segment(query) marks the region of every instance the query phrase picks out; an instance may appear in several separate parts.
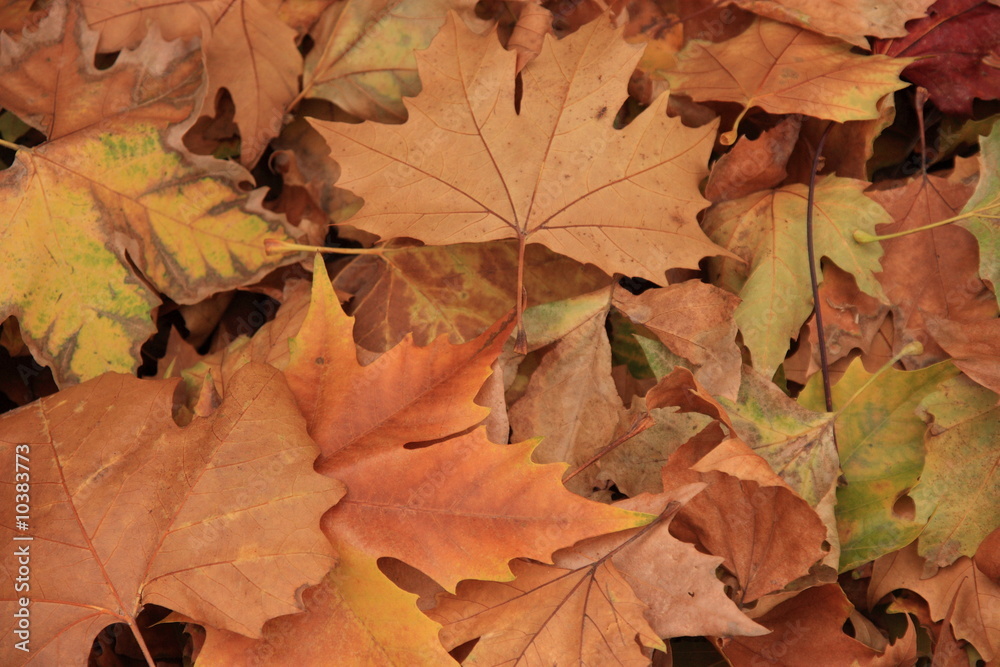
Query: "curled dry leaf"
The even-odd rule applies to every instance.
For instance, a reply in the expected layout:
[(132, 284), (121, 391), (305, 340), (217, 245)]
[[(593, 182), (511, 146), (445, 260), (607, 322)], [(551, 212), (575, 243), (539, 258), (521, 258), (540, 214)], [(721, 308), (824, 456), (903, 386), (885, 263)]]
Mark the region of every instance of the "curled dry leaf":
[[(31, 630), (48, 641), (31, 645), (33, 658), (47, 664), (82, 665), (97, 632), (109, 623), (124, 622), (136, 629), (135, 618), (145, 604), (159, 604), (208, 624), (256, 637), (267, 618), (298, 611), (297, 588), (319, 580), (335, 559), (330, 544), (319, 529), (319, 516), (344, 495), (344, 485), (313, 472), (316, 451), (282, 375), (266, 365), (251, 365), (234, 377), (229, 393), (211, 416), (195, 418), (188, 427), (177, 427), (170, 415), (178, 380), (151, 381), (110, 373), (2, 417), (2, 452), (9, 469), (14, 470), (15, 455), (29, 456), (32, 487), (31, 542), (11, 542), (17, 532), (9, 521), (0, 529), (9, 543), (23, 545), (31, 557)], [(9, 641), (2, 647), (3, 664), (18, 664), (20, 654)], [(4, 608), (15, 607), (13, 569), (8, 574)], [(17, 620), (9, 610), (6, 614), (8, 635)]]

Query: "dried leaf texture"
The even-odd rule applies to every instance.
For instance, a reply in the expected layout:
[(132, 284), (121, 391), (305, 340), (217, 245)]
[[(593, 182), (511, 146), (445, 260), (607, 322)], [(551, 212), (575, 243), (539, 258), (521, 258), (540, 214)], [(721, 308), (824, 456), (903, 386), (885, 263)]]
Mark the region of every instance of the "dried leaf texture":
[[(334, 560), (331, 547), (319, 529), (319, 517), (345, 493), (342, 484), (313, 473), (316, 445), (309, 439), (286, 383), (275, 369), (258, 364), (241, 370), (217, 412), (181, 428), (172, 423), (171, 408), (177, 381), (151, 381), (110, 374), (62, 392), (3, 418), (3, 454), (11, 470), (17, 453), (30, 449), (33, 490), (31, 581), (33, 630), (50, 641), (40, 645), (35, 658), (51, 664), (82, 664), (97, 629), (114, 622), (132, 622), (144, 604), (160, 604), (212, 625), (255, 637), (268, 617), (297, 612), (296, 589), (320, 578)], [(5, 664), (14, 664), (12, 643), (3, 647)], [(18, 532), (7, 522), (2, 529), (8, 540)]]
[(694, 220), (706, 203), (698, 190), (712, 142), (714, 123), (694, 130), (665, 115), (666, 96), (662, 96), (622, 131), (613, 129), (613, 119), (626, 97), (626, 83), (640, 54), (638, 48), (622, 43), (619, 33), (600, 18), (564, 40), (546, 39), (541, 54), (523, 70), (524, 91), (519, 113), (514, 109), (514, 54), (503, 50), (493, 34), (475, 35), (452, 14), (430, 48), (417, 56), (424, 85), (421, 95), (407, 102), (410, 120), (398, 127), (314, 122), (344, 171), (339, 185), (364, 198), (366, 203), (350, 224), (385, 237), (409, 236), (436, 245), (523, 237), (610, 273), (620, 272), (662, 281), (666, 269), (676, 266), (694, 267), (703, 256), (726, 253), (707, 240)]

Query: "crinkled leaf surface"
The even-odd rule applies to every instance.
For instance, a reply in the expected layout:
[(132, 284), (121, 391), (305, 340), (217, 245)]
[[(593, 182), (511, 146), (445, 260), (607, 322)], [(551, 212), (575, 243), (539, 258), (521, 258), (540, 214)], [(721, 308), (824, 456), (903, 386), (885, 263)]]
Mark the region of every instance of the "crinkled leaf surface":
[[(757, 106), (771, 113), (786, 114), (799, 113), (840, 122), (878, 118), (876, 104), (880, 98), (906, 86), (898, 75), (911, 60), (853, 54), (850, 46), (840, 40), (767, 19), (759, 19), (737, 37), (718, 44), (701, 41), (690, 42), (677, 57), (678, 66), (666, 73), (672, 92), (688, 96), (697, 101), (727, 101), (742, 104), (745, 110)], [(723, 143), (731, 144), (736, 140), (736, 129), (723, 135)]]
[[(805, 230), (807, 187), (802, 185), (791, 185), (779, 189), (760, 192), (737, 200), (716, 205), (707, 214), (703, 227), (714, 240), (740, 256), (745, 261), (719, 260), (718, 268), (719, 282), (743, 299), (735, 312), (735, 320), (752, 355), (755, 371), (767, 377), (772, 376), (813, 308), (809, 280), (809, 267)], [(814, 236), (818, 274), (820, 257), (825, 257), (855, 276), (861, 291), (882, 299), (882, 289), (873, 274), (879, 270), (880, 249), (873, 244), (859, 244), (851, 237), (855, 229), (870, 231), (875, 225), (890, 222), (889, 216), (880, 206), (863, 195), (865, 182), (829, 176), (819, 181), (815, 190), (814, 213)]]
[(206, 157), (192, 162), (177, 153), (180, 126), (168, 131), (168, 124), (185, 120), (192, 111), (202, 77), (198, 53), (181, 41), (166, 43), (150, 35), (135, 51), (124, 51), (110, 69), (99, 71), (92, 67), (94, 36), (82, 25), (57, 4), (38, 30), (15, 41), (4, 37), (0, 62), (4, 85), (0, 90), (0, 105), (16, 111), (48, 135), (48, 141), (32, 149), (19, 151), (14, 166), (0, 174), (0, 190), (7, 205), (0, 217), (3, 258), (0, 281), (9, 287), (0, 308), (0, 318), (16, 314), (25, 338), (38, 358), (52, 364), (57, 381), (79, 381), (109, 370), (130, 371), (138, 364), (138, 346), (153, 331), (149, 311), (159, 301), (144, 280), (178, 303), (194, 303), (210, 294), (254, 281), (279, 263), (263, 254), (264, 237), (288, 237), (281, 224), (258, 207), (264, 193), (244, 194), (233, 182), (247, 176), (238, 166)]
[(332, 4), (311, 32), (317, 45), (305, 59), (304, 88), (308, 96), (326, 99), (359, 118), (382, 122), (401, 122), (408, 117), (402, 98), (417, 95), (422, 88), (414, 52), (426, 48), (444, 23), (449, 10), (457, 11), (468, 23), (475, 23), (471, 0), (348, 0)]
[[(837, 489), (836, 517), (841, 544), (841, 570), (850, 569), (906, 546), (919, 534), (925, 523), (897, 507), (897, 503), (915, 486), (923, 471), (924, 457), (923, 436), (926, 426), (916, 413), (917, 405), (942, 383), (959, 373), (952, 363), (943, 363), (912, 372), (885, 369), (876, 377), (865, 371), (859, 360), (855, 360), (833, 388), (837, 441), (841, 467), (847, 484)], [(820, 375), (816, 375), (799, 396), (799, 403), (818, 411), (825, 409)]]
[[(235, 376), (227, 396), (215, 412), (181, 429), (170, 416), (177, 380), (151, 381), (110, 373), (2, 417), (3, 457), (13, 471), (16, 453), (28, 452), (32, 486), (30, 519), (32, 630), (49, 641), (38, 644), (36, 658), (49, 664), (81, 664), (96, 631), (113, 622), (131, 623), (145, 604), (159, 604), (214, 626), (256, 637), (268, 618), (297, 611), (296, 589), (320, 579), (334, 561), (331, 546), (320, 530), (319, 517), (345, 493), (343, 485), (312, 471), (317, 452), (283, 377), (271, 367), (253, 364)], [(10, 515), (1, 529), (9, 544), (16, 533)], [(12, 641), (2, 648), (4, 664), (14, 664)], [(14, 581), (6, 585), (5, 608), (13, 607)]]
[(406, 102), (410, 117), (404, 125), (388, 127), (369, 122), (358, 125), (314, 121), (344, 171), (338, 185), (364, 198), (365, 204), (349, 224), (385, 237), (409, 236), (434, 245), (522, 238), (612, 273), (620, 272), (662, 281), (666, 268), (695, 265), (704, 256), (726, 253), (704, 237), (694, 217), (706, 202), (698, 191), (714, 136), (714, 123), (693, 130), (665, 115), (666, 96), (662, 96), (623, 130), (613, 129), (614, 116), (626, 97), (626, 84), (641, 50), (625, 43), (603, 18), (558, 42), (547, 36), (541, 54), (520, 73), (524, 84), (519, 114), (515, 110), (514, 53), (503, 50), (494, 34), (476, 35), (451, 15), (429, 49), (417, 55), (424, 91)]

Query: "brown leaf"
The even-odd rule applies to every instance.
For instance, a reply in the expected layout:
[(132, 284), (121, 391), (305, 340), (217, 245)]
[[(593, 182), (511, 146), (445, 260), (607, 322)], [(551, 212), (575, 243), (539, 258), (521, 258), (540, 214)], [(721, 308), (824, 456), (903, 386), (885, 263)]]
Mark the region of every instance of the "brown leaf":
[[(998, 302), (979, 276), (979, 248), (974, 235), (957, 225), (946, 225), (937, 228), (883, 241), (882, 273), (876, 275), (893, 307), (894, 341), (894, 354), (913, 339), (924, 345), (924, 355), (907, 358), (907, 367), (918, 367), (943, 359), (945, 355), (926, 330), (925, 315), (959, 321), (973, 321), (996, 318)], [(974, 184), (965, 179), (926, 175), (902, 183), (886, 183), (867, 194), (887, 210), (895, 222), (878, 226), (876, 230), (879, 235), (904, 232), (957, 215), (972, 194)]]
[(720, 646), (725, 656), (735, 664), (752, 664), (756, 661), (773, 661), (789, 667), (815, 667), (819, 656), (830, 664), (872, 666), (912, 664), (916, 657), (916, 636), (912, 624), (908, 623), (907, 634), (881, 654), (844, 633), (842, 628), (853, 607), (837, 584), (831, 584), (805, 590), (790, 600), (784, 602), (756, 620), (772, 632), (762, 637), (737, 637)]
[(977, 567), (974, 559), (963, 557), (950, 566), (941, 569), (932, 577), (924, 579), (924, 561), (917, 553), (916, 542), (904, 549), (875, 560), (868, 597), (870, 605), (876, 603), (885, 595), (895, 589), (908, 589), (920, 595), (929, 604), (931, 620), (939, 621), (950, 615), (950, 621), (955, 637), (969, 641), (988, 663), (1000, 653), (1000, 629), (996, 622), (996, 611), (1000, 602), (1000, 585), (988, 577)]
[(409, 121), (387, 132), (383, 125), (314, 122), (344, 171), (339, 184), (365, 199), (365, 205), (349, 223), (387, 238), (409, 236), (434, 245), (521, 238), (603, 269), (662, 281), (666, 269), (677, 266), (695, 267), (702, 256), (725, 253), (706, 238), (694, 218), (705, 202), (698, 191), (714, 132), (714, 125), (692, 129), (666, 116), (664, 95), (623, 130), (613, 129), (614, 116), (626, 97), (626, 82), (639, 56), (638, 49), (624, 43), (603, 17), (558, 43), (547, 36), (542, 54), (523, 69), (524, 92), (518, 114), (514, 104), (514, 53), (503, 51), (494, 35), (476, 36), (452, 16), (427, 50), (417, 55), (425, 85), (420, 95), (407, 101)]
[(777, 187), (787, 176), (785, 166), (799, 137), (801, 117), (796, 115), (784, 119), (775, 127), (762, 133), (758, 139), (751, 141), (745, 136), (738, 139), (734, 146), (713, 165), (705, 190), (705, 197), (714, 203), (739, 198), (757, 191)]
[(953, 357), (955, 364), (974, 381), (1000, 395), (1000, 319), (995, 318), (972, 321), (958, 321), (940, 318), (925, 314), (924, 318), (926, 329), (938, 344)]
[[(14, 470), (15, 455), (29, 458), (32, 487), (31, 542), (20, 543), (30, 552), (33, 637), (41, 639), (34, 658), (52, 664), (79, 664), (98, 629), (122, 621), (135, 627), (134, 619), (145, 604), (159, 604), (219, 627), (255, 637), (266, 619), (299, 610), (294, 592), (303, 584), (318, 580), (334, 560), (329, 543), (318, 530), (318, 517), (344, 494), (344, 486), (312, 472), (316, 451), (282, 376), (273, 368), (253, 364), (234, 377), (229, 394), (212, 416), (197, 419), (182, 429), (171, 418), (172, 397), (178, 381), (153, 381), (108, 374), (3, 416), (3, 450), (9, 469)], [(4, 664), (15, 664), (13, 641), (3, 645)], [(18, 533), (4, 526), (8, 542)], [(12, 579), (6, 590), (15, 591)]]
[(739, 369), (742, 363), (740, 351), (736, 343), (736, 325), (733, 314), (739, 302), (739, 298), (717, 287), (696, 281), (687, 281), (659, 289), (648, 290), (637, 296), (622, 289), (616, 289), (612, 303), (637, 323), (645, 325), (670, 349), (696, 366), (694, 377), (713, 395), (735, 399), (739, 389)]

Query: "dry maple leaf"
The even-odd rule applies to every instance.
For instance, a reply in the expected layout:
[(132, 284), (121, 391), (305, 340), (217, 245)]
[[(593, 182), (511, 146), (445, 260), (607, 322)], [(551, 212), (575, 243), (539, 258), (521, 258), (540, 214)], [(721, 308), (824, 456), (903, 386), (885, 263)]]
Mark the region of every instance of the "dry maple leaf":
[(415, 347), (409, 337), (367, 365), (359, 364), (352, 334), (353, 320), (342, 311), (319, 254), (315, 257), (312, 295), (308, 314), (290, 346), (292, 352), (287, 366), (283, 369), (322, 455), (317, 465), (320, 472), (329, 472), (385, 449), (397, 449), (408, 443), (438, 440), (469, 429), (487, 416), (489, 409), (473, 403), (514, 324), (509, 316), (478, 337), (461, 345), (452, 345), (442, 336), (424, 348)]
[(409, 236), (434, 245), (516, 238), (521, 243), (542, 243), (557, 252), (596, 265), (609, 273), (620, 272), (662, 281), (668, 267), (695, 267), (702, 257), (726, 252), (711, 243), (697, 225), (696, 215), (706, 204), (698, 189), (714, 138), (714, 123), (694, 130), (665, 115), (665, 94), (623, 130), (613, 129), (614, 118), (626, 97), (626, 83), (642, 51), (625, 43), (603, 16), (560, 42), (547, 36), (541, 54), (520, 72), (524, 83), (519, 112), (515, 107), (515, 54), (504, 50), (493, 33), (481, 36), (471, 32), (452, 14), (430, 47), (417, 55), (424, 91), (406, 102), (410, 117), (404, 125), (388, 127), (370, 122), (358, 125), (313, 121), (344, 171), (338, 184), (364, 198), (366, 203), (349, 224), (385, 237)]
[(736, 139), (739, 121), (749, 108), (756, 106), (775, 114), (801, 113), (839, 122), (876, 118), (879, 114), (876, 104), (880, 98), (909, 85), (899, 79), (899, 73), (912, 60), (854, 54), (848, 45), (839, 40), (774, 21), (759, 18), (739, 36), (718, 44), (702, 41), (690, 42), (678, 56), (678, 65), (664, 74), (670, 82), (672, 93), (689, 96), (696, 101), (726, 101), (739, 103), (744, 107), (732, 130), (721, 136), (723, 144), (733, 144)]
[(210, 158), (185, 160), (179, 153), (184, 126), (167, 127), (190, 117), (202, 78), (199, 54), (183, 41), (167, 43), (151, 35), (135, 51), (123, 51), (113, 66), (103, 71), (92, 67), (95, 36), (58, 2), (37, 30), (16, 40), (3, 36), (0, 57), (0, 103), (46, 134), (48, 141), (31, 149), (18, 147), (15, 163), (0, 175), (0, 191), (8, 205), (0, 216), (0, 235), (4, 240), (1, 281), (9, 287), (0, 307), (0, 318), (17, 315), (26, 341), (37, 358), (51, 364), (58, 382), (90, 378), (108, 370), (130, 371), (138, 364), (138, 348), (154, 329), (148, 311), (158, 303), (157, 290), (179, 303), (195, 303), (216, 292), (255, 281), (278, 264), (263, 253), (263, 238), (285, 232), (279, 219), (261, 209), (262, 189), (247, 196), (236, 184), (250, 176), (238, 165)]
[[(319, 517), (344, 494), (344, 485), (316, 474), (312, 467), (317, 452), (283, 378), (271, 367), (253, 364), (234, 377), (229, 394), (214, 413), (181, 429), (170, 416), (177, 380), (154, 381), (109, 374), (53, 395), (2, 418), (2, 454), (11, 471), (17, 455), (28, 458), (32, 488), (29, 530), (15, 530), (11, 516), (0, 530), (8, 540), (29, 533), (33, 541), (20, 543), (30, 548), (33, 657), (46, 664), (84, 664), (94, 637), (106, 624), (127, 622), (138, 637), (135, 618), (145, 604), (160, 604), (215, 626), (256, 637), (268, 618), (297, 611), (296, 590), (303, 584), (317, 581), (334, 561), (331, 547), (319, 528)], [(13, 608), (14, 570), (4, 570), (9, 577), (3, 607)], [(15, 664), (13, 641), (2, 647), (3, 664)], [(14, 616), (6, 611), (9, 633)]]

